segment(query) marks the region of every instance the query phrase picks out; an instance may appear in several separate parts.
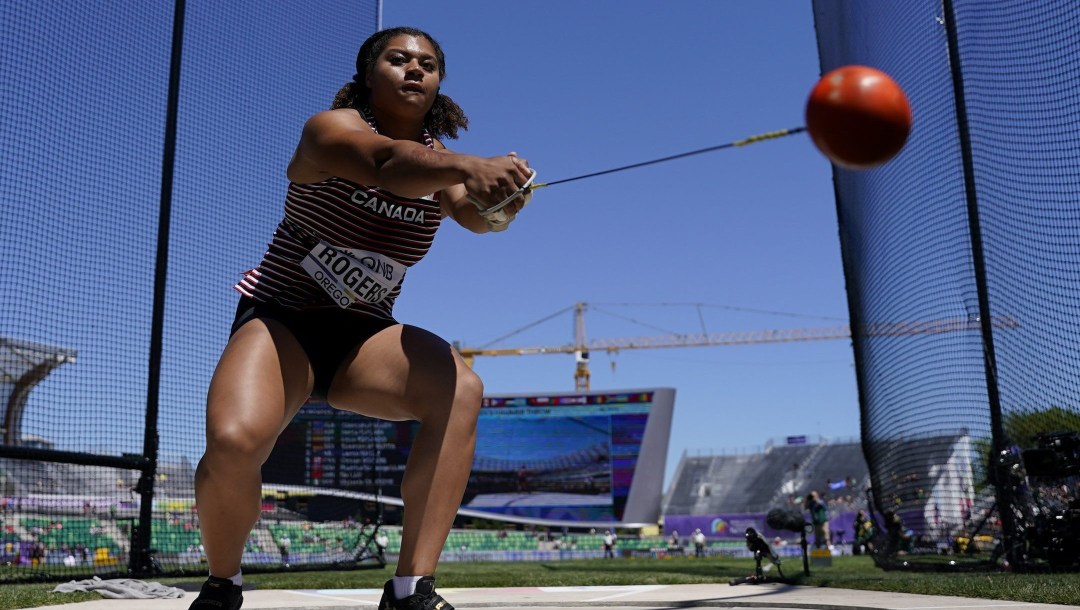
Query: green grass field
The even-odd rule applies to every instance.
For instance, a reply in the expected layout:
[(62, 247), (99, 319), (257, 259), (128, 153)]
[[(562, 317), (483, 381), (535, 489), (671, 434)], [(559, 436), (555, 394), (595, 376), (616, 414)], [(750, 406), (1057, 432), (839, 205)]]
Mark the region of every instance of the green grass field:
[[(750, 575), (755, 567), (751, 559), (677, 557), (660, 559), (631, 559), (501, 563), (443, 563), (438, 570), (439, 584), (444, 587), (576, 586), (595, 585), (726, 583), (733, 578)], [(1060, 604), (1080, 604), (1080, 574), (936, 573), (885, 572), (875, 567), (869, 557), (834, 557), (832, 567), (812, 568), (812, 576), (801, 580), (806, 586), (829, 587)], [(338, 572), (293, 572), (247, 575), (244, 580), (260, 588), (379, 588), (393, 573), (393, 565), (383, 569)], [(56, 583), (18, 585), (6, 584), (0, 588), (0, 610), (37, 607), (55, 604), (101, 599), (98, 594), (50, 594)], [(801, 574), (801, 562), (789, 559), (784, 565), (787, 576)], [(162, 578), (157, 581), (166, 584), (193, 582), (192, 578)]]

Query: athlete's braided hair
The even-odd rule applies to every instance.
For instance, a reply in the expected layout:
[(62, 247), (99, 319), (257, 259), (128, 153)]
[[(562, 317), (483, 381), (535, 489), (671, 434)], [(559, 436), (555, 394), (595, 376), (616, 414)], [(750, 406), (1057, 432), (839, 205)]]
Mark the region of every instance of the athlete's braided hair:
[[(370, 90), (365, 83), (366, 72), (383, 51), (391, 38), (400, 35), (407, 35), (426, 38), (433, 46), (438, 64), (440, 83), (445, 77), (445, 57), (440, 45), (427, 33), (412, 27), (395, 27), (377, 32), (368, 38), (361, 46), (356, 61), (356, 73), (351, 82), (345, 84), (337, 93), (330, 108), (353, 108), (362, 109), (368, 104)], [(457, 138), (459, 129), (468, 129), (468, 119), (462, 109), (447, 95), (438, 93), (435, 101), (425, 118), (425, 126), (433, 137)]]

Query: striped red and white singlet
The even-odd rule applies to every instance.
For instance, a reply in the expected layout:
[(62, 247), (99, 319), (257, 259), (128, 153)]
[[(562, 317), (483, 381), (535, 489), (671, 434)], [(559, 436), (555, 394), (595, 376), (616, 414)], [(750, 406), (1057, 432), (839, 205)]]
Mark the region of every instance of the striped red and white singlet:
[[(288, 309), (339, 308), (330, 297), (300, 265), (319, 238), (334, 247), (366, 250), (387, 256), (406, 268), (420, 261), (430, 248), (442, 216), (437, 194), (417, 199), (400, 197), (382, 189), (361, 185), (339, 177), (333, 177), (322, 182), (307, 184), (290, 183), (286, 197), (285, 216), (278, 226), (260, 264), (247, 272), (234, 288), (239, 292), (258, 301), (273, 303)], [(382, 301), (373, 304), (357, 300), (347, 310), (391, 320), (393, 307), (405, 277)], [(433, 141), (425, 130), (425, 142), (433, 148)]]

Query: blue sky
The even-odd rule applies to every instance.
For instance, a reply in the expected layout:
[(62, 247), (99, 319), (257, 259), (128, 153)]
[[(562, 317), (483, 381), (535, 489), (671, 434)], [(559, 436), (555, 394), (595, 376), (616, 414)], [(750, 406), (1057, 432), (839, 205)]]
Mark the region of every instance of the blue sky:
[[(530, 205), (505, 234), (474, 236), (454, 226), (443, 229), (430, 256), (411, 271), (397, 310), (399, 317), (476, 348), (581, 301), (597, 304), (586, 313), (586, 335), (591, 338), (846, 325), (847, 310), (830, 165), (804, 134), (777, 140), (539, 190)], [(442, 88), (468, 112), (472, 127), (450, 148), (486, 156), (516, 150), (538, 170), (540, 181), (554, 180), (732, 141), (757, 133), (802, 125), (806, 97), (820, 75), (810, 2), (788, 1), (720, 2), (446, 2), (386, 0), (383, 26), (412, 25), (430, 32), (446, 51), (448, 76)], [(786, 344), (631, 350), (616, 355), (592, 354), (592, 389), (667, 386), (677, 389), (667, 472), (670, 476), (681, 454), (760, 447), (773, 438), (802, 434), (851, 439), (859, 434), (859, 418), (852, 350), (846, 339)], [(476, 367), (490, 392), (573, 390), (574, 357), (568, 355), (478, 357)], [(490, 346), (564, 345), (573, 341), (573, 316), (569, 312)], [(794, 313), (800, 316), (771, 315), (742, 310)], [(661, 303), (707, 303), (702, 308)]]
[[(429, 256), (409, 272), (396, 317), (473, 348), (566, 345), (574, 339), (570, 312), (512, 334), (579, 301), (593, 304), (586, 315), (587, 338), (832, 326), (848, 322), (830, 166), (804, 134), (540, 190), (508, 232), (479, 236), (447, 223)], [(80, 360), (54, 373), (32, 393), (23, 428), (72, 450), (140, 451), (146, 391), (146, 353), (171, 15), (167, 7), (147, 4), (88, 14), (29, 3), (5, 6), (0, 68), (14, 75), (0, 91), (4, 166), (0, 186), (5, 198), (0, 334), (77, 349)], [(385, 0), (383, 26), (411, 25), (430, 31), (446, 51), (449, 75), (442, 88), (467, 111), (472, 127), (449, 147), (482, 156), (518, 151), (549, 181), (738, 140), (754, 134), (802, 125), (805, 99), (820, 74), (810, 2), (788, 0), (722, 1), (454, 2)], [(189, 2), (174, 199), (162, 405), (163, 456), (201, 453), (203, 397), (236, 304), (231, 283), (257, 262), (282, 211), (285, 166), (305, 118), (326, 107), (340, 85), (352, 76), (355, 52), (365, 35), (345, 20), (327, 21), (322, 15), (360, 11), (352, 0), (338, 0), (301, 14), (284, 5), (253, 11), (243, 3)], [(593, 352), (592, 389), (674, 387), (677, 399), (666, 471), (670, 477), (682, 453), (745, 451), (791, 434), (853, 439), (859, 430), (852, 350), (846, 339), (772, 345), (632, 350), (612, 356)], [(573, 391), (574, 359), (568, 355), (478, 358), (476, 366), (490, 393)], [(52, 262), (42, 244), (67, 244), (74, 270), (63, 277), (67, 299), (39, 274)], [(81, 83), (79, 102), (58, 113), (36, 99), (73, 81)]]

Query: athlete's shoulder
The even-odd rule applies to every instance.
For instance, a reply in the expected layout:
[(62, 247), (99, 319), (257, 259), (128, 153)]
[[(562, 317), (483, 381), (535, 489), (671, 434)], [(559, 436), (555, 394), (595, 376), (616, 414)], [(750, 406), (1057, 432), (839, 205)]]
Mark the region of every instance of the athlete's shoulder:
[(310, 117), (307, 122), (307, 128), (336, 129), (340, 129), (344, 128), (351, 129), (362, 129), (366, 131), (373, 131), (360, 112), (351, 108), (337, 108), (318, 112)]

